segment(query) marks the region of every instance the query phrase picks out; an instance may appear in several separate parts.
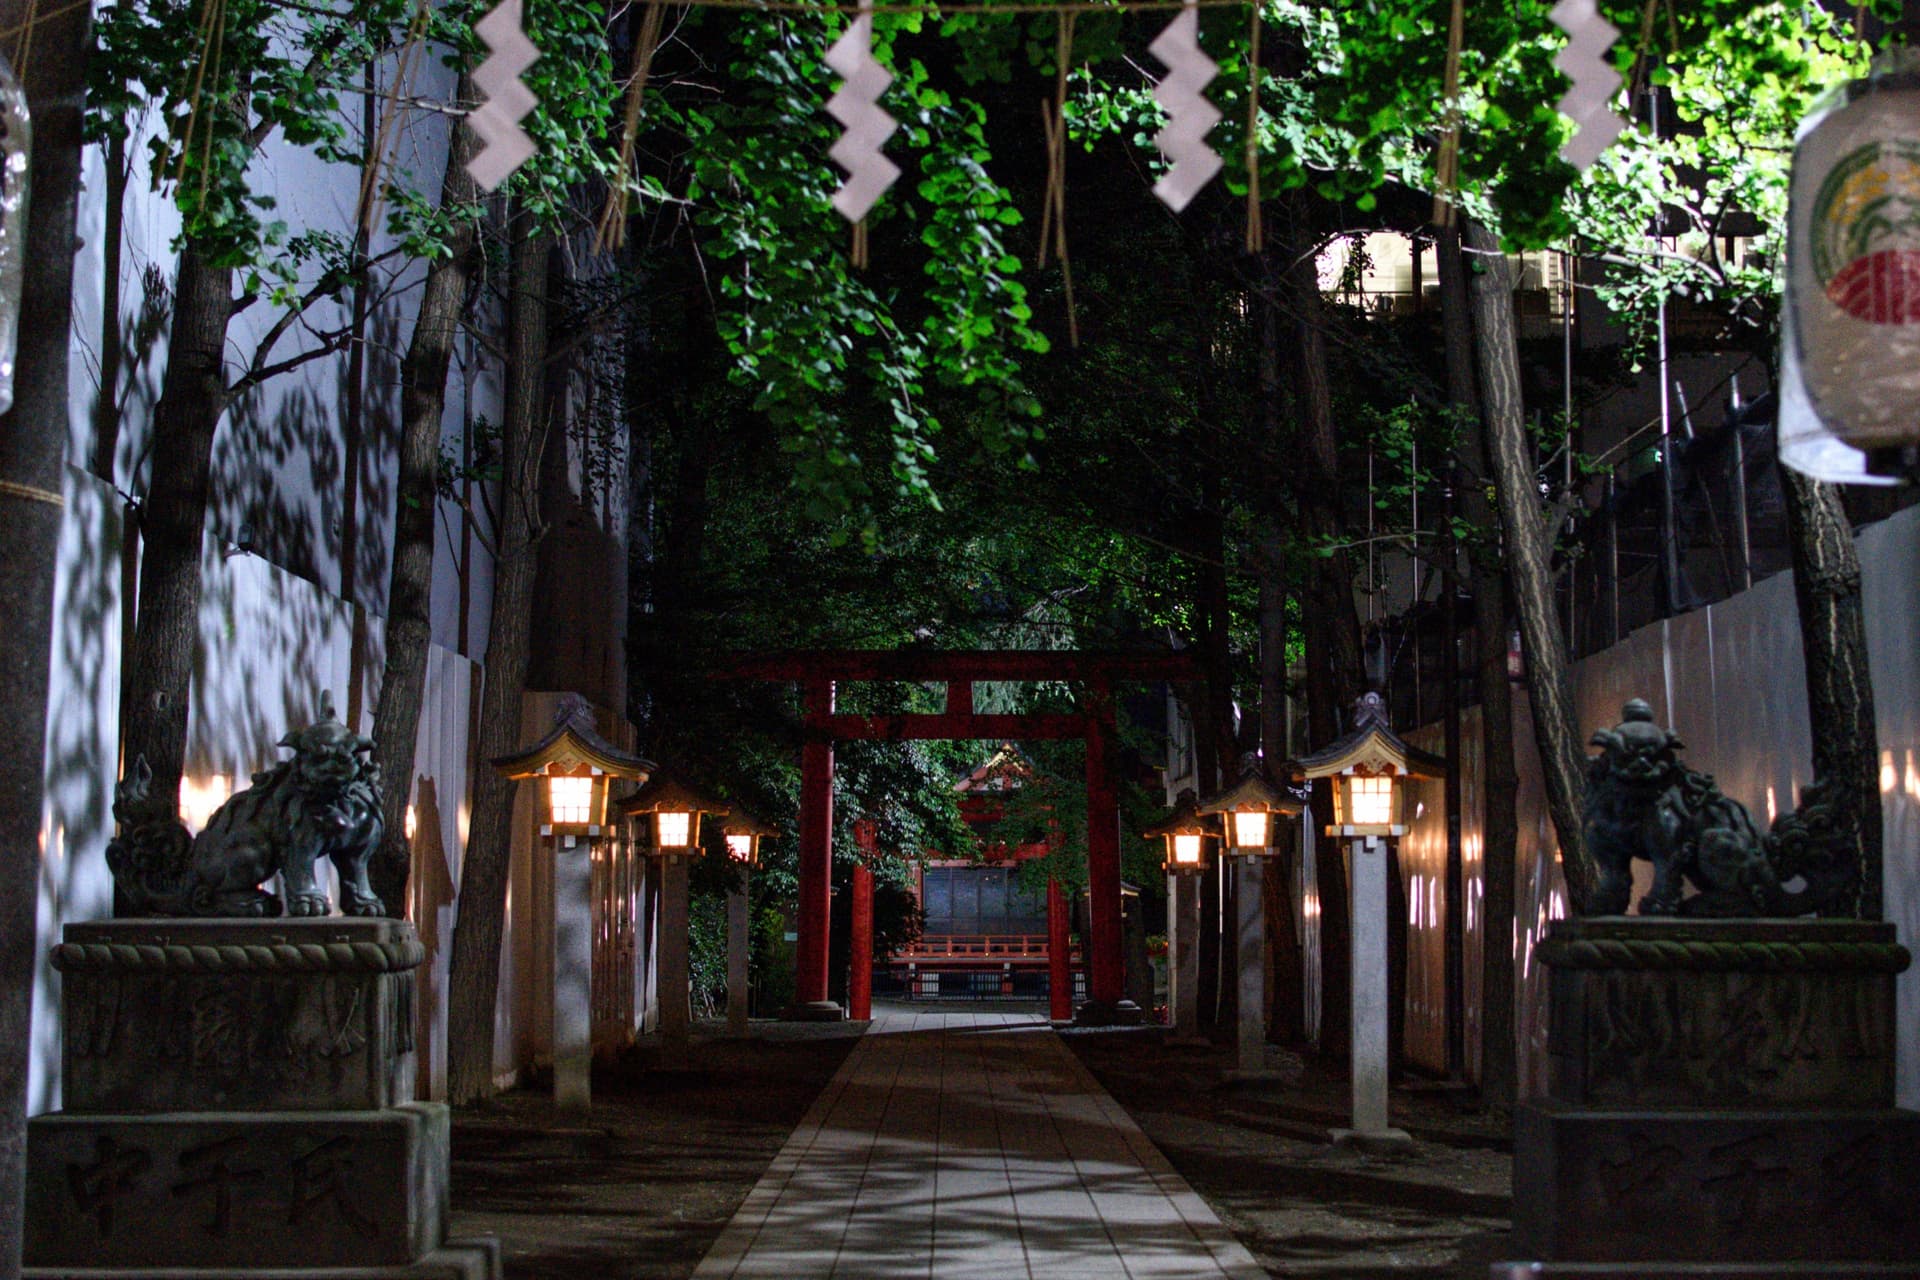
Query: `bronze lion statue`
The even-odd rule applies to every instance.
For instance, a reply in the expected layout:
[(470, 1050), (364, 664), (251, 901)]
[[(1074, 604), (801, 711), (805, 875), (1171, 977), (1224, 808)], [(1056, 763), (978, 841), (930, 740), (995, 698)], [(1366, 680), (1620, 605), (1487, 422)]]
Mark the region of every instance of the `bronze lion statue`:
[[(151, 771), (142, 757), (117, 788), (113, 811), (121, 831), (107, 847), (107, 858), (127, 914), (183, 916), (324, 916), (331, 906), (315, 875), (320, 859), (330, 857), (340, 877), (343, 913), (364, 916), (386, 915), (386, 908), (368, 883), (368, 866), (384, 835), (378, 770), (368, 757), (374, 743), (335, 720), (330, 699), (323, 699), (320, 720), (285, 736), (278, 745), (292, 749), (292, 757), (252, 776), (252, 783), (216, 810), (198, 836), (190, 836), (168, 804), (151, 796)], [(279, 875), (285, 901), (260, 886)]]
[(1649, 703), (1636, 698), (1624, 704), (1621, 724), (1593, 735), (1584, 800), (1583, 828), (1588, 851), (1599, 872), (1593, 915), (1623, 914), (1632, 892), (1632, 863), (1637, 857), (1653, 864), (1653, 884), (1637, 905), (1641, 915), (1787, 917), (1811, 914), (1846, 914), (1859, 894), (1859, 836), (1819, 781), (1803, 787), (1799, 809), (1782, 815), (1764, 832), (1744, 806), (1724, 795), (1711, 775), (1691, 769), (1679, 760), (1680, 738), (1655, 723)]

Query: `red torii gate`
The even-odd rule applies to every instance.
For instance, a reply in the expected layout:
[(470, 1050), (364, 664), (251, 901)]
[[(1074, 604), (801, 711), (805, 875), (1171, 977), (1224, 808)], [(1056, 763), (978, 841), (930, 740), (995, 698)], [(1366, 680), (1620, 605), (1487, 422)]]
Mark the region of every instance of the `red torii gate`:
[[(1119, 806), (1114, 764), (1116, 735), (1114, 685), (1125, 682), (1180, 682), (1200, 679), (1200, 668), (1191, 654), (1051, 650), (925, 651), (908, 649), (799, 651), (740, 656), (713, 673), (714, 677), (798, 682), (804, 697), (800, 839), (797, 1000), (802, 1006), (827, 1001), (833, 812), (833, 753), (836, 740), (1025, 739), (1083, 738), (1086, 742), (1090, 924), (1088, 943), (1090, 999), (1111, 1009), (1123, 996)], [(835, 709), (835, 685), (846, 682), (944, 682), (948, 691), (943, 712), (887, 715), (842, 714)], [(1079, 712), (1069, 714), (980, 714), (972, 709), (974, 682), (1072, 682), (1081, 688)]]

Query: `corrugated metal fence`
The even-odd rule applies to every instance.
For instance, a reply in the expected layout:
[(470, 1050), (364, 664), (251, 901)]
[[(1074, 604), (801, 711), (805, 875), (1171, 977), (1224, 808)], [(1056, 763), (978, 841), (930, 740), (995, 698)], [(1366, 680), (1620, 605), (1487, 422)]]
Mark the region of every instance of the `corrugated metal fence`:
[[(1782, 572), (1718, 604), (1647, 626), (1617, 645), (1577, 664), (1573, 673), (1582, 733), (1617, 723), (1624, 700), (1643, 696), (1685, 742), (1687, 763), (1716, 777), (1726, 794), (1745, 803), (1762, 822), (1795, 805), (1799, 788), (1810, 780), (1811, 747), (1803, 661), (1791, 575)], [(1920, 510), (1909, 509), (1864, 530), (1859, 540), (1879, 739), (1886, 845), (1885, 910), (1910, 948), (1920, 939)], [(1566, 912), (1524, 696), (1518, 698), (1519, 832), (1516, 896), (1517, 1021), (1523, 1091), (1544, 1087), (1545, 984), (1532, 953), (1549, 920)], [(1445, 818), (1440, 784), (1425, 784), (1410, 798), (1415, 816), (1402, 850), (1411, 928), (1407, 1045), (1413, 1061), (1443, 1069), (1445, 1000), (1443, 977)], [(1481, 948), (1483, 944), (1479, 722), (1477, 706), (1464, 718), (1462, 767), (1468, 1057), (1472, 1074), (1478, 1076)], [(1920, 974), (1910, 972), (1900, 980), (1900, 1099), (1903, 1106), (1920, 1105)], [(1427, 750), (1441, 750), (1442, 728), (1429, 724), (1407, 737)]]

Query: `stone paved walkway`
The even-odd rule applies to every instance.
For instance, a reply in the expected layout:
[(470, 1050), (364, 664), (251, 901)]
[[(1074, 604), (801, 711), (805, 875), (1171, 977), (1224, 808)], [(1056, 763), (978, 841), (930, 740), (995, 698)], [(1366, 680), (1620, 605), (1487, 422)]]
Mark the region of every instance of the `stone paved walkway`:
[(874, 1022), (695, 1272), (697, 1280), (897, 1280), (907, 1276), (933, 1280), (1264, 1280), (1266, 1274), (1043, 1021), (1019, 1014), (921, 1012), (903, 1007), (877, 1010)]

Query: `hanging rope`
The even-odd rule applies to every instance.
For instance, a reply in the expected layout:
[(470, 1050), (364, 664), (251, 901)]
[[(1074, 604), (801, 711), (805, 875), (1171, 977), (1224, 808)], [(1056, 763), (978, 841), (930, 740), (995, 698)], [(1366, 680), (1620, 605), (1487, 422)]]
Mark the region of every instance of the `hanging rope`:
[(1464, 0), (1452, 0), (1443, 88), (1445, 104), (1444, 124), (1436, 159), (1436, 186), (1432, 222), (1443, 228), (1453, 225), (1456, 214), (1454, 200), (1457, 189), (1458, 156), (1461, 126), (1457, 97), (1459, 89), (1460, 65), (1464, 39)]
[(1044, 198), (1038, 264), (1044, 270), (1051, 252), (1060, 262), (1067, 315), (1070, 346), (1077, 349), (1079, 342), (1076, 309), (1065, 225), (1066, 149), (1067, 132), (1064, 115), (1073, 37), (1077, 14), (1063, 11), (1058, 18), (1056, 45), (1056, 76), (1055, 95), (1051, 102), (1042, 100), (1043, 140), (1047, 155), (1047, 186)]
[(387, 157), (400, 102), (406, 96), (413, 59), (424, 41), (429, 15), (427, 0), (417, 0), (415, 11), (395, 74), (392, 93), (385, 96), (381, 116), (367, 153), (357, 205), (356, 222), (362, 236), (370, 242), (385, 191), (377, 179)]
[(634, 49), (632, 72), (628, 86), (618, 165), (618, 179), (611, 188), (597, 224), (594, 246), (597, 253), (619, 248), (624, 244), (631, 189), (627, 180), (632, 168), (644, 97), (664, 22), (665, 4), (657, 0), (648, 0)]
[(869, 264), (869, 244), (867, 220), (863, 218), (853, 225), (850, 253), (850, 262), (855, 270), (865, 270)]
[[(41, 12), (36, 1), (29, 4), (27, 16), (19, 23), (11, 27), (0, 28), (0, 40), (16, 40), (25, 32), (30, 32), (39, 20), (50, 22), (57, 18), (81, 9), (91, 9), (94, 0), (73, 0), (59, 7)], [(16, 42), (16, 52), (24, 54), (24, 49)]]
[(16, 77), (23, 86), (27, 81), (27, 63), (30, 56), (34, 31), (38, 18), (39, 0), (29, 0), (26, 16), (19, 28), (19, 38), (16, 42), (10, 61)]
[(1249, 254), (1258, 254), (1264, 248), (1264, 234), (1260, 178), (1259, 141), (1261, 54), (1262, 21), (1260, 3), (1250, 4), (1249, 73), (1249, 102), (1246, 135), (1246, 164), (1248, 172), (1248, 203), (1246, 221), (1246, 249)]
[(1645, 79), (1650, 73), (1650, 55), (1654, 24), (1660, 0), (1646, 0), (1630, 83), (1630, 101), (1637, 100), (1646, 87)]
[[(210, 66), (216, 90), (220, 79), (226, 21), (226, 0), (205, 0), (198, 29), (201, 56), (196, 66), (195, 77), (175, 179), (176, 189), (182, 186), (196, 131), (203, 117), (204, 95)], [(203, 131), (204, 138), (198, 197), (203, 210), (212, 159), (214, 126), (209, 114)]]

